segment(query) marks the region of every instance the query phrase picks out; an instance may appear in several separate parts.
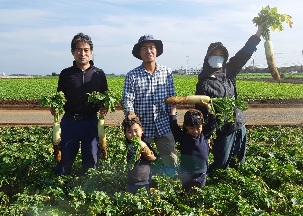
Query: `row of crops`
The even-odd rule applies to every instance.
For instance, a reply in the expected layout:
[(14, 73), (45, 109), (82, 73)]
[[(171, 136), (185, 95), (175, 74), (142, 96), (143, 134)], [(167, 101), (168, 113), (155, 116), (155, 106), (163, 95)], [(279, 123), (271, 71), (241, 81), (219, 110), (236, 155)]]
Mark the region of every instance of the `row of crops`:
[(52, 155), (51, 129), (40, 127), (8, 127), (0, 129), (1, 138), (0, 143), (0, 164), (1, 168), (0, 183), (0, 215), (122, 215), (299, 215), (303, 215), (303, 144), (302, 127), (254, 127), (248, 129), (248, 145), (246, 162), (237, 169), (222, 170), (208, 177), (206, 186), (189, 194), (184, 194), (179, 179), (170, 179), (158, 173), (156, 165), (154, 167), (152, 187), (154, 188), (150, 195), (143, 190), (135, 195), (126, 192), (126, 151), (121, 127), (106, 127), (108, 138), (109, 160), (101, 162), (101, 167), (96, 170), (91, 170), (85, 175), (81, 177), (81, 159), (77, 158), (74, 167), (72, 176), (59, 177), (52, 174), (55, 166)]
[[(303, 99), (303, 85), (301, 84), (283, 83), (255, 81), (248, 81), (247, 78), (255, 78), (258, 76), (254, 74), (250, 75), (244, 74), (239, 77), (237, 83), (239, 94), (246, 100), (251, 100), (284, 99)], [(28, 100), (39, 99), (44, 95), (48, 95), (54, 93), (57, 87), (58, 77), (51, 77), (47, 78), (18, 79), (0, 79), (0, 100)], [(182, 96), (193, 95), (195, 92), (195, 86), (198, 80), (197, 76), (184, 76), (176, 75), (174, 79), (177, 95)], [(123, 76), (108, 76), (109, 89), (114, 92), (117, 96), (121, 97), (123, 85), (125, 77)], [(299, 79), (301, 75), (293, 76), (294, 77)], [(259, 77), (267, 77), (263, 75), (259, 75)]]

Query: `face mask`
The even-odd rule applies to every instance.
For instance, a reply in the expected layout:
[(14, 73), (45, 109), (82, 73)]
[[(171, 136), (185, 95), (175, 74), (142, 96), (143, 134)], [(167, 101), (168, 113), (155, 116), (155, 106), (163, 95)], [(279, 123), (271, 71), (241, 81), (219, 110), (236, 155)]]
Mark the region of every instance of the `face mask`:
[(217, 56), (213, 55), (209, 57), (208, 62), (212, 68), (222, 68), (223, 63), (224, 61), (224, 57), (222, 56)]

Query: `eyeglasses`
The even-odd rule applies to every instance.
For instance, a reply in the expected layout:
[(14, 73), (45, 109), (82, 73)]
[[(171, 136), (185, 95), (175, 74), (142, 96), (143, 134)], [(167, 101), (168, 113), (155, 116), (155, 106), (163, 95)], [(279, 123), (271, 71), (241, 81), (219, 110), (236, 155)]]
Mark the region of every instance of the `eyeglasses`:
[(84, 52), (85, 53), (89, 53), (90, 51), (90, 49), (88, 48), (75, 48), (75, 52), (80, 53)]

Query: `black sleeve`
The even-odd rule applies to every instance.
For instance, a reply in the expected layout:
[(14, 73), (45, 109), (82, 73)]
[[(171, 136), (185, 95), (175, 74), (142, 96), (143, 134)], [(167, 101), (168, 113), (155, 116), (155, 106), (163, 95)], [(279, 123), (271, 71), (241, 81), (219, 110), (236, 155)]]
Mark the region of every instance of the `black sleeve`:
[(260, 37), (256, 36), (257, 35), (252, 35), (245, 44), (244, 47), (239, 50), (234, 56), (230, 58), (228, 63), (226, 64), (226, 68), (227, 76), (231, 77), (235, 77), (240, 71), (247, 62), (251, 57), (253, 53), (257, 50), (257, 46), (260, 42), (261, 41)]
[(64, 70), (63, 69), (59, 75), (57, 90), (57, 92), (62, 91), (64, 92), (64, 86), (65, 88), (64, 82), (64, 78), (66, 73), (67, 73), (65, 69)]
[(180, 141), (183, 133), (182, 129), (181, 129), (177, 123), (177, 116), (175, 115), (170, 115), (169, 117), (170, 121), (170, 125), (175, 141), (178, 142)]
[(101, 77), (101, 87), (100, 92), (103, 93), (104, 93), (109, 90), (108, 88), (108, 84), (106, 76), (103, 70), (101, 69), (100, 68), (99, 74)]

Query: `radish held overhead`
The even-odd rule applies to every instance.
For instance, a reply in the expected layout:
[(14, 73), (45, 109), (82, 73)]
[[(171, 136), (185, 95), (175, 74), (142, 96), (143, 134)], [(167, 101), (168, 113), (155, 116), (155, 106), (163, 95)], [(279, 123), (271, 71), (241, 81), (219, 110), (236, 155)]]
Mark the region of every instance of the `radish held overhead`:
[(267, 40), (266, 40), (264, 44), (266, 57), (267, 63), (269, 70), (271, 73), (272, 77), (276, 80), (280, 81), (280, 75), (277, 68), (275, 64), (275, 60), (273, 46), (271, 41)]
[(276, 7), (270, 8), (269, 6), (265, 6), (258, 14), (258, 16), (253, 18), (253, 23), (257, 25), (266, 25), (263, 29), (262, 36), (265, 40), (264, 46), (265, 48), (265, 53), (268, 66), (268, 68), (272, 76), (275, 80), (280, 81), (280, 75), (276, 66), (274, 55), (274, 51), (272, 43), (270, 39), (270, 30), (275, 31), (273, 30), (278, 29), (278, 31), (282, 31), (284, 29), (282, 24), (285, 22), (290, 26), (288, 27), (292, 27), (293, 22), (291, 20), (291, 16), (290, 16), (286, 14), (279, 14)]
[(244, 101), (242, 97), (237, 97), (236, 99), (234, 95), (230, 97), (229, 97), (212, 98), (210, 103), (211, 105), (211, 112), (215, 115), (217, 120), (216, 121), (217, 125), (216, 126), (217, 128), (221, 128), (224, 124), (229, 123), (234, 123), (235, 121), (235, 109), (237, 108), (243, 111), (247, 110), (248, 108), (246, 102), (247, 101)]
[(189, 96), (176, 96), (168, 97), (165, 101), (165, 103), (170, 104), (201, 104), (201, 100), (205, 103), (209, 103), (211, 106), (211, 112), (216, 116), (217, 120), (217, 126), (218, 128), (222, 126), (223, 124), (227, 122), (232, 123), (234, 122), (234, 111), (235, 107), (239, 108), (241, 110), (247, 110), (247, 106), (245, 101), (240, 97), (236, 98), (234, 96), (232, 97), (210, 98), (209, 96), (203, 95), (191, 95)]
[(210, 102), (210, 97), (205, 95), (192, 95), (188, 96), (183, 96), (185, 97), (179, 96), (174, 96), (168, 97), (165, 101), (165, 103), (170, 104), (197, 104), (201, 103), (201, 100), (207, 103)]

